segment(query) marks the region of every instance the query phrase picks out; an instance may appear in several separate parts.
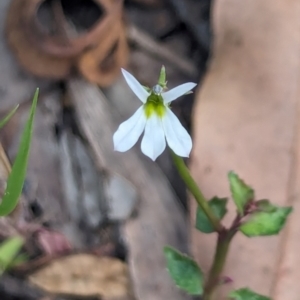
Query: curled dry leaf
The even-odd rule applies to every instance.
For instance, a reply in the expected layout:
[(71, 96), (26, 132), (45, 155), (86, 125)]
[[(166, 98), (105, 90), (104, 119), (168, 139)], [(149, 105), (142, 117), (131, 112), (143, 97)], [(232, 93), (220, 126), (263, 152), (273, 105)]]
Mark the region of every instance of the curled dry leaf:
[(66, 78), (71, 72), (72, 63), (73, 63), (71, 58), (61, 58), (50, 55), (43, 52), (33, 43), (29, 40), (27, 34), (24, 30), (23, 19), (23, 10), (27, 1), (23, 0), (12, 0), (7, 14), (5, 30), (6, 38), (9, 46), (21, 66), (27, 71), (39, 77), (58, 79)]
[(118, 298), (129, 297), (131, 293), (129, 275), (127, 265), (118, 259), (106, 257), (99, 257), (87, 254), (77, 254), (54, 260), (48, 265), (29, 276), (29, 281), (33, 284), (46, 291), (55, 294), (86, 297), (93, 296), (100, 296), (106, 298)]
[(24, 23), (27, 25), (25, 29), (32, 42), (43, 52), (48, 55), (64, 58), (71, 57), (75, 58), (86, 50), (95, 46), (109, 33), (116, 20), (120, 19), (123, 5), (123, 1), (119, 0), (113, 1), (109, 0), (75, 1), (68, 3), (68, 1), (56, 1), (32, 0), (27, 2), (24, 11)]
[(81, 74), (92, 83), (98, 84), (102, 87), (106, 87), (110, 85), (120, 73), (120, 68), (123, 67), (127, 64), (129, 51), (125, 33), (124, 26), (120, 21), (116, 21), (114, 25), (110, 30), (108, 35), (103, 38), (99, 44), (82, 54), (78, 60), (77, 66)]

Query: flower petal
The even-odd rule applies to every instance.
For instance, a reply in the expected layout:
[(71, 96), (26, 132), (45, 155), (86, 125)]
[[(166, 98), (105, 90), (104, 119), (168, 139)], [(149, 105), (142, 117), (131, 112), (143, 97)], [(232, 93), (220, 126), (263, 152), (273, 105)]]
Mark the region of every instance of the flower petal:
[(166, 92), (162, 93), (162, 95), (165, 104), (169, 103), (174, 100), (185, 94), (193, 89), (197, 84), (190, 82), (178, 86)]
[(121, 69), (123, 75), (127, 83), (137, 97), (144, 103), (146, 103), (147, 98), (149, 97), (150, 93), (148, 93), (142, 85), (137, 81), (135, 77), (125, 70), (123, 69)]
[(144, 136), (142, 140), (141, 147), (142, 152), (147, 156), (151, 158), (154, 162), (158, 156), (163, 152), (166, 146), (166, 144), (164, 132), (161, 119), (162, 118), (158, 117), (156, 113), (153, 113), (149, 119), (148, 119), (146, 124)]
[(114, 146), (114, 150), (121, 152), (124, 152), (128, 150), (135, 144), (142, 133), (145, 127), (146, 121), (147, 121), (146, 117), (144, 113), (144, 106), (141, 106), (134, 114), (134, 115), (120, 125), (118, 129), (115, 133), (113, 137)]
[(178, 155), (184, 157), (189, 157), (192, 147), (192, 140), (190, 136), (184, 127), (183, 127), (178, 119), (174, 113), (168, 108), (166, 108), (166, 112), (164, 118), (163, 116), (162, 121), (167, 142), (171, 149)]

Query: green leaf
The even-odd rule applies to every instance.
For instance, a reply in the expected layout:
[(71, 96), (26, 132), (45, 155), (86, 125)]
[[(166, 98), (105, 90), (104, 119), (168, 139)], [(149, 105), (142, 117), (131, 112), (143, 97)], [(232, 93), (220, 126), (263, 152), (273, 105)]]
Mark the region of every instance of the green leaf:
[(230, 187), (233, 199), (237, 207), (238, 213), (242, 216), (244, 215), (244, 211), (245, 205), (254, 199), (254, 190), (249, 186), (244, 183), (243, 180), (238, 177), (239, 176), (232, 171), (228, 173), (229, 183), (230, 181)]
[(266, 236), (278, 234), (284, 226), (288, 216), (292, 211), (292, 207), (279, 207), (272, 204), (267, 205), (264, 203), (265, 208), (268, 211), (261, 211), (255, 212), (248, 217), (250, 218), (242, 224), (239, 229), (243, 234), (249, 237), (260, 236)]
[(185, 291), (189, 294), (194, 295), (201, 295), (203, 291), (203, 276), (202, 272), (195, 261), (191, 258), (179, 252), (171, 247), (164, 247), (164, 253), (167, 263), (167, 268), (172, 279), (176, 285), (176, 286)]
[(7, 185), (2, 201), (0, 205), (0, 216), (4, 216), (7, 215), (13, 211), (17, 204), (22, 191), (25, 179), (29, 157), (30, 147), (33, 129), (34, 117), (36, 109), (39, 89), (37, 89), (34, 96), (29, 118), (22, 133), (21, 140), (17, 155), (13, 165), (12, 170), (9, 176), (7, 181)]
[(4, 272), (7, 267), (12, 263), (21, 249), (24, 243), (24, 242), (23, 238), (22, 238), (18, 236), (7, 239), (4, 242), (0, 244), (0, 275)]
[(17, 110), (19, 106), (18, 104), (5, 118), (0, 121), (0, 129), (8, 123), (8, 122), (15, 113)]
[(230, 299), (237, 300), (271, 300), (271, 298), (258, 294), (254, 292), (247, 288), (243, 288), (238, 290), (232, 291), (229, 295)]
[(265, 199), (261, 200), (256, 201), (257, 209), (258, 211), (267, 212), (273, 212), (277, 210), (277, 206), (273, 205), (269, 200)]
[[(211, 223), (204, 212), (203, 211), (200, 206), (198, 206), (196, 218), (196, 223), (195, 227), (200, 231), (204, 233), (211, 233), (215, 231)], [(217, 217), (220, 220), (224, 217), (227, 212), (227, 208), (226, 207), (228, 199), (224, 198), (213, 197), (208, 203), (213, 212)]]

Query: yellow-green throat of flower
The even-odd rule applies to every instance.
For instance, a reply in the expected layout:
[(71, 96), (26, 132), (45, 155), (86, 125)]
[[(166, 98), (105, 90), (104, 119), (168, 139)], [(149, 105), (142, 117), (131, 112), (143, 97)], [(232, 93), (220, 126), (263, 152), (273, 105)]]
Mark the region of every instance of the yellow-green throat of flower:
[(163, 87), (158, 84), (159, 85), (156, 85), (152, 88), (151, 93), (147, 99), (146, 103), (144, 105), (144, 111), (147, 119), (150, 118), (153, 113), (157, 114), (159, 117), (163, 117), (165, 115), (166, 107), (164, 103), (163, 96), (162, 98), (161, 94), (163, 91)]

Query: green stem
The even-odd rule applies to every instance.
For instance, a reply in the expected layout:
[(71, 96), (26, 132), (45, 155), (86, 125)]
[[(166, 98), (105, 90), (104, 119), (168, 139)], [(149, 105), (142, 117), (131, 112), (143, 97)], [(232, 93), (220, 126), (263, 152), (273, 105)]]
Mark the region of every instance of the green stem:
[(230, 244), (231, 241), (235, 233), (236, 232), (226, 231), (218, 235), (218, 237), (217, 246), (213, 262), (213, 264), (209, 273), (207, 281), (204, 289), (203, 300), (212, 300), (213, 294), (215, 290), (215, 289), (219, 284), (220, 276), (223, 270), (226, 260)]
[(171, 151), (173, 160), (176, 167), (180, 175), (188, 189), (194, 197), (196, 201), (201, 208), (204, 212), (210, 221), (214, 229), (218, 232), (222, 232), (223, 231), (223, 227), (219, 220), (215, 215), (211, 209), (201, 191), (192, 177), (189, 170), (186, 165), (183, 159), (175, 154), (173, 151)]

